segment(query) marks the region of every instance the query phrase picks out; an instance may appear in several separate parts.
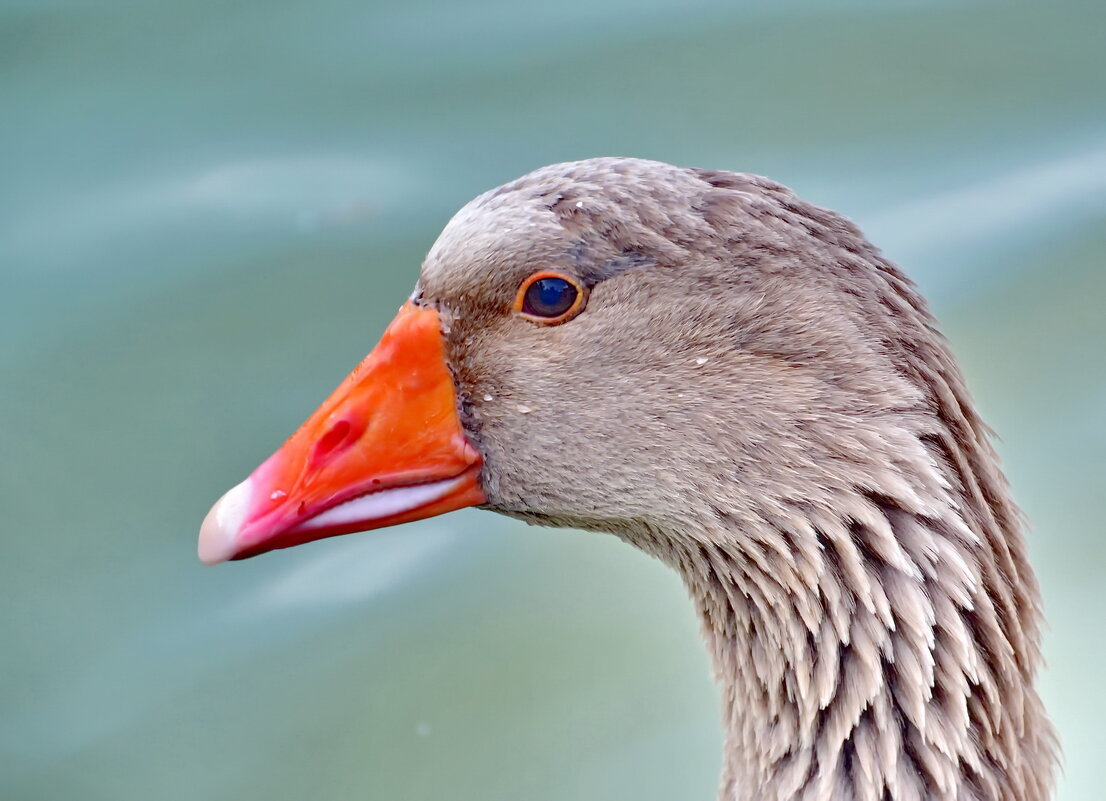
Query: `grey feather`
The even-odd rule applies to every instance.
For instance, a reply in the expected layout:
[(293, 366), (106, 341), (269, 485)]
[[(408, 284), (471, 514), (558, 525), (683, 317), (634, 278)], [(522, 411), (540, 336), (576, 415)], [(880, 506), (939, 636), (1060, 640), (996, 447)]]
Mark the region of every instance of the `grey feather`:
[[(1049, 794), (1058, 746), (1033, 684), (1039, 664), (1039, 592), (1026, 552), (1021, 519), (958, 367), (915, 286), (843, 217), (805, 202), (781, 185), (754, 175), (687, 169), (635, 159), (597, 159), (543, 168), (473, 200), (451, 221), (427, 257), (419, 282), (419, 301), (440, 310), (467, 431), (486, 459), (482, 480), (490, 508), (535, 523), (611, 532), (678, 569), (697, 608), (721, 690), (726, 753), (719, 798), (820, 801), (1043, 801)], [(590, 287), (586, 310), (561, 326), (537, 326), (511, 313), (511, 300), (524, 277), (542, 268), (563, 270)]]

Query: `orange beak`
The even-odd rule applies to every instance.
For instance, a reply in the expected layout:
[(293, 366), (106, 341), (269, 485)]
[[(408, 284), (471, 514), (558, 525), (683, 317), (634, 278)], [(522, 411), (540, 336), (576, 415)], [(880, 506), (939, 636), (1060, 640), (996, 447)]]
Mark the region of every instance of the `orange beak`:
[(199, 558), (207, 565), (250, 556), (326, 537), (409, 522), (485, 502), (478, 479), (482, 458), (467, 440), (460, 424), (452, 376), (446, 364), (438, 312), (405, 303), (378, 345), (288, 441), (245, 480), (221, 497), (202, 523), (198, 548)]

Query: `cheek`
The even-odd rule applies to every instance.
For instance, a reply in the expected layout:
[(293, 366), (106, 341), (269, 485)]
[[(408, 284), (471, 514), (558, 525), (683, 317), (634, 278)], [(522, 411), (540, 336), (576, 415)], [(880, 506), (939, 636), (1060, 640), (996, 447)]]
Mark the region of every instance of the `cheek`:
[(536, 437), (526, 436), (520, 441), (511, 441), (501, 448), (498, 440), (489, 447), (485, 462), (484, 490), (490, 506), (506, 511), (520, 512), (548, 517), (581, 520), (594, 520), (640, 517), (640, 505), (634, 494), (625, 492), (628, 477), (625, 471), (617, 471), (618, 480), (612, 480), (612, 470), (604, 462), (601, 452), (587, 448), (580, 450), (561, 440), (551, 444)]
[(484, 457), (483, 488), (490, 506), (501, 510), (581, 519), (642, 518), (655, 498), (657, 451), (657, 399), (658, 381), (627, 363), (627, 359), (641, 360), (634, 347), (611, 347), (611, 332), (597, 331), (587, 312), (563, 326), (541, 328), (516, 318), (469, 333), (455, 323), (449, 339), (455, 377), (463, 398), (462, 417), (466, 430)]
[(577, 406), (557, 393), (545, 394), (539, 384), (524, 400), (507, 394), (482, 403), (473, 415), (478, 429), (478, 445), (484, 457), (483, 487), (490, 506), (497, 509), (578, 520), (647, 519), (656, 511), (659, 485), (666, 485), (664, 450), (642, 441), (656, 438), (657, 432), (642, 431), (632, 422), (636, 416), (632, 408)]

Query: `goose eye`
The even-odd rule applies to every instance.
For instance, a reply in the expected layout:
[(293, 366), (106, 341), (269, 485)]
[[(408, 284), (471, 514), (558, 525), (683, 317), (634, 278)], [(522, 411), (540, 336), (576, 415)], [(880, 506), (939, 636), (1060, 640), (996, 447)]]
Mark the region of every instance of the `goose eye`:
[(554, 324), (564, 322), (574, 316), (582, 307), (585, 293), (582, 287), (571, 277), (559, 273), (542, 271), (529, 276), (520, 287), (514, 306), (515, 310), (532, 321), (544, 324)]

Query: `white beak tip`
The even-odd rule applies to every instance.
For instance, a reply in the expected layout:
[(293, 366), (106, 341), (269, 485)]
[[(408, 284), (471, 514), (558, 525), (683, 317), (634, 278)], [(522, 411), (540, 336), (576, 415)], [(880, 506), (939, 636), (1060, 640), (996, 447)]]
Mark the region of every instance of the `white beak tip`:
[(205, 517), (201, 526), (197, 551), (200, 561), (207, 565), (215, 565), (226, 561), (234, 557), (238, 549), (238, 535), (250, 504), (252, 492), (250, 479), (247, 479), (231, 489), (218, 500)]

